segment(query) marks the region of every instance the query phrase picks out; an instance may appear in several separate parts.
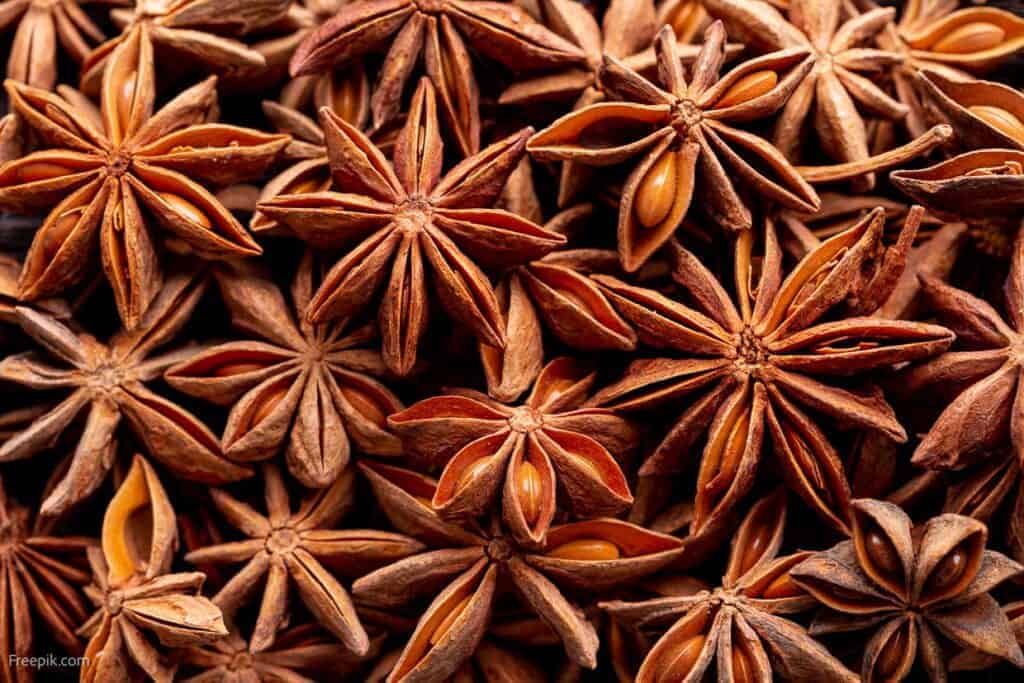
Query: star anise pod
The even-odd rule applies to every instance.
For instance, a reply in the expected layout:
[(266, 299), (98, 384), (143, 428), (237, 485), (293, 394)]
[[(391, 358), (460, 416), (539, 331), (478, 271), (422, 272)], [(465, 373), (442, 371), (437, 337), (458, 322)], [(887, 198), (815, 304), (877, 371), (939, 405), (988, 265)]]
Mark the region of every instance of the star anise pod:
[[(46, 90), (52, 90), (58, 80), (58, 47), (62, 48), (75, 62), (82, 63), (94, 45), (104, 40), (104, 34), (81, 6), (97, 0), (52, 0), (45, 2), (30, 0), (7, 0), (0, 9), (0, 31), (5, 31), (16, 24), (7, 62), (7, 78)], [(121, 0), (98, 0), (106, 4), (117, 4)]]
[(315, 73), (352, 62), (392, 40), (370, 102), (374, 128), (380, 128), (400, 112), (403, 91), (416, 65), (422, 58), (424, 70), (436, 89), (445, 123), (452, 132), (461, 153), (466, 156), (477, 153), (480, 143), (479, 91), (469, 48), (514, 70), (549, 68), (582, 61), (584, 56), (579, 48), (546, 28), (514, 3), (483, 2), (476, 0), (357, 0), (341, 7), (337, 15), (323, 24), (299, 46), (291, 60), (290, 71), (293, 76)]
[[(809, 51), (814, 67), (806, 72), (786, 103), (775, 126), (773, 142), (790, 160), (797, 158), (799, 145), (805, 140), (805, 122), (811, 116), (822, 149), (834, 160), (840, 162), (867, 161), (870, 156), (866, 123), (861, 111), (892, 120), (904, 118), (908, 108), (870, 80), (869, 76), (902, 62), (900, 53), (864, 46), (893, 20), (896, 11), (891, 8), (878, 9), (845, 18), (842, 0), (790, 0), (785, 18), (776, 8), (759, 0), (707, 0), (705, 6), (711, 15), (724, 20), (737, 39), (762, 50), (803, 49)], [(874, 175), (866, 174), (857, 179), (858, 189), (868, 189), (874, 185)]]
[(17, 659), (38, 654), (34, 648), (34, 622), (38, 621), (61, 647), (74, 654), (81, 654), (82, 645), (75, 632), (88, 616), (88, 607), (80, 592), (90, 579), (89, 571), (81, 566), (86, 558), (86, 551), (97, 543), (92, 539), (74, 536), (55, 535), (41, 523), (41, 519), (7, 495), (4, 484), (0, 479), (0, 655), (4, 661), (0, 669), (0, 679), (11, 682), (26, 683), (34, 679), (30, 667), (16, 665)]
[(0, 364), (0, 379), (38, 391), (65, 391), (68, 395), (0, 445), (0, 462), (30, 457), (54, 445), (60, 435), (77, 422), (84, 421), (68, 470), (40, 506), (42, 515), (57, 516), (98, 489), (117, 456), (117, 430), (123, 419), (153, 457), (178, 477), (208, 483), (224, 483), (251, 475), (249, 468), (226, 461), (214, 434), (191, 413), (151, 391), (146, 385), (159, 377), (167, 367), (195, 352), (187, 347), (153, 356), (155, 349), (171, 340), (187, 321), (205, 288), (205, 279), (183, 274), (171, 277), (135, 331), (121, 330), (106, 344), (39, 311), (19, 306), (15, 312), (23, 330), (49, 353), (34, 351), (8, 356)]
[(431, 503), (435, 511), (448, 520), (472, 519), (486, 513), (500, 490), (503, 521), (510, 534), (525, 545), (543, 543), (556, 513), (557, 491), (563, 491), (577, 517), (617, 515), (632, 503), (632, 495), (618, 461), (637, 447), (638, 435), (634, 426), (605, 408), (581, 408), (597, 376), (568, 356), (549, 362), (539, 376), (522, 406), (507, 406), (471, 390), (426, 399), (388, 417), (388, 423), (410, 454), (430, 464), (441, 464), (444, 468)]
[[(951, 672), (962, 671), (972, 671), (986, 669), (995, 665), (1000, 662), (1000, 657), (987, 654), (978, 650), (966, 649), (951, 658), (948, 667)], [(1024, 646), (1024, 601), (1018, 601), (1002, 606), (1003, 611), (1009, 621), (1018, 645)]]
[(423, 540), (431, 549), (404, 558), (358, 579), (353, 585), (353, 595), (358, 605), (391, 610), (413, 604), (423, 597), (434, 596), (416, 626), (388, 679), (390, 683), (446, 679), (471, 657), (493, 621), (492, 612), (497, 596), (513, 588), (524, 606), (538, 615), (558, 635), (571, 659), (587, 668), (595, 668), (598, 637), (590, 621), (563, 595), (563, 590), (583, 591), (591, 596), (656, 572), (679, 557), (680, 540), (611, 518), (600, 518), (551, 527), (545, 543), (533, 551), (518, 545), (494, 519), (484, 528), (463, 528), (442, 521), (426, 503), (434, 497), (438, 483), (426, 476), (396, 467), (360, 463), (384, 512), (398, 529)]
[(259, 683), (263, 681), (279, 681), (283, 683), (310, 683), (316, 680), (337, 680), (355, 676), (376, 653), (381, 639), (373, 641), (374, 646), (365, 657), (356, 657), (332, 636), (315, 623), (290, 627), (278, 634), (272, 648), (254, 653), (235, 625), (231, 627), (227, 636), (211, 643), (195, 646), (175, 652), (175, 660), (180, 663), (185, 675), (178, 679), (183, 683)]
[(177, 546), (177, 530), (174, 511), (163, 487), (151, 466), (140, 456), (136, 456), (129, 471), (108, 506), (103, 519), (102, 549), (92, 547), (88, 553), (95, 583), (85, 589), (99, 610), (80, 628), (79, 633), (89, 638), (80, 680), (84, 683), (118, 683), (139, 680), (142, 673), (158, 683), (169, 683), (173, 679), (175, 666), (166, 656), (168, 649), (193, 646), (215, 640), (228, 634), (220, 610), (200, 593), (205, 576), (201, 573), (169, 573)]
[(398, 375), (407, 375), (415, 364), (418, 344), (428, 324), (427, 269), (431, 270), (439, 299), (453, 318), (467, 325), (480, 340), (502, 349), (506, 342), (501, 312), (489, 280), (477, 263), (495, 267), (511, 266), (537, 259), (564, 242), (564, 238), (511, 213), (490, 208), (522, 155), (531, 130), (527, 128), (496, 143), (458, 164), (442, 177), (443, 146), (438, 128), (434, 87), (424, 77), (416, 91), (405, 124), (395, 144), (393, 167), (366, 135), (325, 108), (320, 111), (336, 191), (278, 196), (259, 205), (259, 209), (317, 247), (337, 246), (359, 240), (328, 273), (305, 313), (314, 323), (356, 314), (374, 300), (382, 284), (387, 286), (378, 312), (385, 363)]
[(813, 189), (769, 142), (729, 124), (760, 119), (778, 110), (812, 65), (806, 48), (791, 49), (746, 61), (719, 81), (719, 73), (725, 58), (725, 29), (720, 21), (709, 27), (688, 84), (679, 59), (674, 34), (667, 26), (659, 32), (656, 44), (659, 75), (665, 91), (608, 54), (599, 75), (606, 90), (622, 100), (597, 103), (570, 113), (533, 137), (527, 147), (536, 159), (571, 161), (598, 166), (615, 164), (643, 153), (623, 187), (618, 224), (618, 247), (624, 270), (634, 272), (665, 243), (697, 204), (720, 226), (736, 231), (752, 227), (751, 209), (736, 189), (735, 179), (760, 196), (792, 208), (813, 211), (820, 201)]
[(135, 0), (133, 9), (114, 9), (111, 18), (122, 30), (121, 34), (95, 48), (86, 58), (82, 66), (81, 83), (83, 90), (91, 94), (100, 92), (108, 63), (121, 44), (135, 40), (139, 32), (146, 32), (154, 42), (165, 62), (181, 66), (202, 66), (208, 71), (250, 68), (266, 65), (263, 56), (238, 39), (246, 33), (281, 18), (288, 9), (292, 0)]
[(686, 399), (688, 403), (656, 450), (639, 470), (643, 477), (679, 472), (701, 437), (707, 435), (698, 476), (692, 533), (700, 534), (721, 525), (754, 483), (766, 428), (770, 433), (779, 467), (788, 485), (834, 528), (846, 530), (850, 491), (839, 455), (817, 420), (826, 415), (844, 426), (881, 432), (902, 443), (907, 437), (890, 406), (878, 389), (859, 390), (840, 379), (938, 354), (953, 342), (952, 332), (936, 325), (865, 317), (825, 317), (863, 284), (864, 266), (873, 262), (884, 224), (884, 210), (878, 209), (847, 230), (827, 240), (800, 261), (784, 280), (782, 276), (782, 257), (772, 219), (767, 220), (759, 283), (754, 288), (753, 230), (738, 236), (735, 253), (735, 302), (711, 272), (691, 253), (673, 242), (674, 278), (693, 299), (694, 307), (653, 290), (634, 286), (608, 276), (592, 276), (607, 289), (616, 307), (637, 328), (641, 342), (672, 352), (660, 357), (633, 361), (622, 380), (598, 393), (592, 403), (629, 412)]
[[(477, 647), (471, 659), (460, 666), (456, 673), (449, 679), (449, 683), (554, 683), (562, 681), (577, 680), (573, 678), (560, 678), (554, 673), (548, 674), (554, 667), (548, 660), (542, 668), (533, 658), (525, 656), (522, 648), (512, 649), (500, 646), (494, 641), (484, 639)], [(384, 654), (379, 660), (376, 666), (367, 675), (363, 683), (385, 683), (395, 664), (402, 655), (401, 649)]]
[(781, 490), (754, 503), (734, 537), (721, 586), (687, 595), (663, 597), (640, 602), (612, 601), (601, 604), (614, 618), (638, 629), (668, 623), (670, 627), (648, 652), (636, 676), (636, 683), (710, 679), (709, 672), (717, 667), (718, 680), (739, 682), (777, 680), (829, 683), (853, 683), (859, 679), (802, 628), (784, 617), (814, 607), (815, 600), (792, 580), (789, 571), (812, 555), (804, 551), (777, 558), (783, 539), (786, 517), (786, 493)]
[[(18, 283), (23, 267), (21, 262), (16, 258), (10, 255), (0, 253), (0, 321), (17, 324), (16, 308), (23, 304), (18, 298)], [(65, 320), (71, 317), (71, 309), (65, 299), (51, 298), (34, 302), (34, 306), (60, 320)]]
[(285, 453), (290, 473), (307, 487), (320, 488), (334, 482), (350, 458), (350, 439), (364, 452), (375, 455), (398, 455), (402, 449), (397, 438), (387, 431), (386, 418), (404, 407), (398, 398), (376, 378), (387, 374), (379, 352), (363, 348), (377, 336), (371, 325), (349, 329), (344, 320), (315, 325), (301, 317), (318, 281), (320, 267), (311, 251), (305, 251), (291, 286), (291, 306), (264, 270), (248, 263), (218, 270), (216, 278), (235, 327), (257, 336), (258, 340), (233, 341), (210, 347), (170, 367), (164, 375), (170, 385), (191, 395), (231, 408), (220, 445), (227, 459), (244, 462), (274, 457), (287, 442)]
[(852, 503), (852, 538), (815, 555), (790, 571), (790, 577), (829, 609), (819, 614), (809, 630), (814, 635), (874, 628), (874, 634), (866, 644), (860, 672), (865, 683), (904, 680), (918, 660), (931, 681), (947, 681), (944, 641), (1006, 659), (1024, 668), (1024, 657), (1008, 621), (989, 591), (1008, 578), (1020, 574), (1024, 568), (998, 552), (986, 549), (987, 529), (983, 523), (961, 515), (941, 514), (916, 527), (898, 506), (882, 501), (861, 498)]
[(344, 470), (330, 486), (310, 493), (304, 498), (297, 510), (291, 509), (289, 492), (279, 470), (269, 463), (262, 468), (266, 510), (264, 514), (222, 490), (211, 490), (213, 502), (226, 521), (244, 535), (244, 539), (199, 548), (188, 553), (184, 559), (195, 564), (244, 564), (212, 599), (231, 618), (263, 584), (259, 614), (249, 642), (250, 652), (263, 652), (273, 645), (278, 632), (285, 623), (289, 586), (293, 585), (310, 613), (354, 655), (363, 656), (369, 651), (370, 641), (347, 592), (333, 573), (357, 576), (420, 551), (424, 547), (419, 541), (399, 534), (370, 530), (337, 530), (333, 527), (351, 508), (354, 477), (351, 468)]
[(1024, 149), (1024, 96), (1018, 90), (999, 83), (981, 80), (951, 80), (940, 72), (922, 71), (917, 74), (916, 83), (923, 100), (927, 103), (926, 115), (930, 123), (938, 121), (951, 124), (957, 131), (955, 142), (963, 150), (990, 148)]
[(106, 70), (100, 111), (74, 91), (64, 91), (71, 99), (8, 81), (6, 85), (14, 110), (43, 141), (46, 148), (0, 166), (0, 206), (17, 212), (53, 208), (31, 243), (19, 285), (19, 297), (30, 300), (54, 296), (82, 279), (95, 264), (98, 250), (122, 320), (129, 329), (136, 327), (161, 287), (157, 225), (185, 244), (184, 249), (205, 258), (236, 258), (260, 253), (260, 248), (203, 184), (226, 184), (262, 175), (286, 144), (289, 138), (223, 124), (203, 123), (216, 102), (215, 78), (191, 87), (154, 114), (154, 64), (148, 28), (118, 46)]

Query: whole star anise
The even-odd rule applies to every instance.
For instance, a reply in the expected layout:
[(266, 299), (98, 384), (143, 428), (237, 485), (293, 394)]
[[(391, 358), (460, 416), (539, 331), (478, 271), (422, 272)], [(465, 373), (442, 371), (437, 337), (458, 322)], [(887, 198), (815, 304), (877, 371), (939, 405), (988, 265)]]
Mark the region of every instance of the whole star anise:
[(87, 568), (82, 568), (88, 548), (96, 546), (95, 539), (56, 534), (42, 524), (39, 517), (7, 495), (4, 482), (0, 479), (0, 657), (0, 679), (14, 683), (26, 683), (33, 680), (31, 668), (16, 665), (19, 658), (40, 654), (34, 647), (35, 623), (39, 621), (58, 644), (69, 652), (81, 655), (82, 644), (75, 632), (88, 616), (88, 607), (80, 591), (91, 580)]
[(166, 655), (169, 649), (192, 646), (213, 641), (228, 634), (220, 610), (200, 593), (205, 576), (197, 572), (169, 573), (178, 543), (174, 511), (163, 487), (151, 466), (140, 456), (136, 456), (126, 476), (108, 506), (103, 518), (102, 547), (88, 550), (94, 583), (85, 589), (99, 609), (78, 631), (89, 639), (80, 678), (83, 683), (130, 683), (144, 675), (159, 683), (170, 683), (174, 677), (175, 663)]
[(191, 551), (184, 558), (194, 564), (244, 564), (212, 599), (231, 618), (263, 583), (259, 614), (249, 642), (249, 651), (256, 653), (270, 649), (287, 618), (288, 596), (292, 584), (310, 613), (354, 655), (363, 657), (370, 649), (370, 640), (345, 589), (334, 575), (357, 576), (420, 551), (424, 546), (416, 539), (393, 533), (371, 530), (334, 530), (335, 523), (351, 508), (354, 476), (351, 468), (344, 470), (330, 486), (310, 493), (296, 510), (291, 509), (289, 492), (279, 470), (268, 463), (262, 469), (265, 491), (265, 515), (221, 489), (210, 491), (214, 503), (226, 521), (244, 535), (245, 539), (206, 546)]
[(638, 434), (634, 426), (605, 408), (580, 408), (597, 376), (569, 357), (562, 357), (547, 363), (522, 406), (510, 407), (469, 389), (456, 394), (428, 398), (388, 417), (388, 423), (410, 453), (426, 462), (444, 466), (431, 505), (445, 520), (473, 519), (487, 512), (500, 490), (505, 528), (523, 545), (542, 544), (555, 516), (558, 491), (564, 492), (575, 515), (583, 518), (621, 513), (633, 500), (618, 460), (637, 447)]
[(349, 245), (349, 249), (325, 277), (304, 314), (314, 323), (355, 314), (373, 301), (382, 284), (387, 286), (378, 311), (385, 363), (398, 375), (407, 375), (415, 364), (418, 345), (428, 323), (427, 271), (432, 270), (436, 293), (449, 313), (488, 345), (503, 348), (506, 342), (502, 317), (491, 283), (477, 262), (494, 267), (511, 266), (537, 259), (563, 243), (565, 238), (507, 211), (490, 208), (522, 155), (531, 129), (523, 129), (461, 162), (442, 177), (443, 146), (438, 128), (434, 88), (425, 77), (418, 86), (405, 124), (395, 144), (393, 167), (362, 132), (325, 108), (320, 110), (335, 191), (280, 196), (259, 204), (259, 209), (316, 247)]
[(226, 458), (244, 462), (274, 457), (287, 442), (286, 455), (290, 473), (306, 486), (320, 488), (333, 483), (350, 459), (350, 440), (366, 453), (377, 455), (399, 455), (401, 448), (398, 439), (387, 431), (386, 418), (404, 407), (397, 397), (375, 377), (387, 374), (379, 353), (362, 347), (376, 338), (371, 325), (348, 330), (343, 320), (314, 325), (301, 317), (317, 284), (320, 267), (311, 251), (304, 252), (291, 287), (291, 307), (265, 270), (246, 263), (218, 270), (216, 278), (235, 327), (257, 336), (259, 340), (227, 342), (207, 349), (170, 367), (164, 375), (170, 385), (191, 395), (231, 407), (221, 444)]
[(436, 89), (445, 122), (452, 132), (461, 153), (466, 156), (477, 153), (480, 143), (479, 92), (469, 46), (479, 53), (514, 70), (551, 68), (584, 60), (582, 50), (548, 29), (516, 4), (461, 0), (357, 0), (341, 7), (338, 13), (315, 31), (301, 44), (292, 57), (289, 71), (295, 76), (319, 72), (362, 57), (392, 39), (371, 100), (373, 127), (380, 128), (399, 113), (406, 84), (416, 65), (422, 59), (425, 71)]
[(442, 521), (426, 503), (435, 495), (438, 484), (428, 477), (396, 467), (359, 463), (387, 517), (399, 530), (422, 539), (431, 549), (401, 559), (358, 579), (353, 585), (353, 595), (358, 605), (391, 610), (414, 604), (421, 598), (433, 596), (388, 678), (390, 683), (446, 679), (472, 656), (492, 622), (492, 609), (499, 595), (513, 589), (524, 607), (537, 614), (552, 629), (573, 661), (588, 668), (595, 668), (598, 636), (583, 612), (568, 601), (562, 590), (584, 591), (591, 596), (658, 571), (680, 556), (680, 540), (611, 518), (600, 518), (551, 527), (544, 544), (532, 551), (519, 546), (494, 519), (481, 529), (472, 524), (465, 528)]
[(22, 329), (49, 353), (29, 352), (7, 356), (0, 364), (0, 379), (37, 391), (64, 390), (67, 396), (33, 419), (0, 445), (0, 462), (28, 458), (54, 445), (60, 435), (80, 419), (85, 422), (66, 473), (41, 504), (40, 512), (48, 516), (57, 516), (98, 489), (117, 457), (117, 432), (122, 420), (162, 465), (181, 478), (221, 484), (251, 475), (249, 468), (226, 461), (214, 434), (190, 412), (149, 390), (146, 385), (161, 376), (165, 368), (195, 352), (186, 347), (153, 356), (154, 350), (172, 339), (189, 318), (205, 287), (205, 278), (179, 274), (169, 280), (135, 331), (120, 331), (106, 344), (44, 313), (21, 306), (15, 310)]
[(839, 455), (817, 420), (825, 415), (845, 426), (881, 432), (901, 443), (907, 436), (880, 390), (856, 390), (841, 379), (937, 354), (952, 344), (952, 332), (936, 325), (870, 318), (871, 305), (859, 311), (859, 317), (825, 317), (854, 292), (866, 301), (882, 302), (870, 294), (874, 273), (870, 268), (883, 230), (884, 212), (879, 208), (843, 232), (827, 240), (802, 259), (785, 279), (773, 221), (768, 219), (757, 287), (752, 230), (740, 234), (735, 244), (735, 301), (707, 268), (691, 253), (673, 242), (674, 278), (696, 304), (692, 307), (663, 294), (602, 275), (593, 276), (608, 291), (616, 307), (637, 329), (641, 342), (672, 352), (660, 357), (633, 361), (622, 380), (595, 395), (592, 404), (631, 411), (686, 399), (687, 405), (640, 471), (642, 477), (680, 472), (702, 436), (708, 438), (701, 457), (691, 533), (699, 534), (719, 527), (751, 487), (762, 455), (764, 431), (769, 430), (780, 469), (788, 485), (833, 527), (846, 531), (850, 491)]
[(708, 672), (717, 667), (718, 680), (740, 682), (776, 680), (827, 683), (853, 683), (859, 679), (802, 628), (784, 617), (814, 607), (815, 600), (791, 578), (789, 571), (812, 555), (805, 551), (777, 558), (782, 543), (786, 519), (786, 494), (781, 490), (754, 503), (734, 537), (721, 587), (680, 596), (661, 597), (639, 602), (613, 601), (600, 604), (618, 621), (639, 628), (668, 623), (672, 624), (646, 655), (635, 678), (637, 683), (709, 679)]
[(873, 628), (874, 634), (865, 646), (861, 672), (864, 682), (901, 681), (909, 675), (917, 659), (932, 682), (947, 680), (943, 639), (965, 648), (997, 656), (1024, 668), (1024, 658), (1007, 619), (989, 591), (1002, 582), (1024, 571), (1024, 567), (986, 547), (987, 529), (983, 523), (962, 515), (942, 514), (915, 528), (910, 519), (896, 504), (861, 498), (852, 503), (852, 538), (815, 555), (790, 570), (790, 577), (829, 609), (817, 616), (809, 631), (814, 635)]
[(262, 251), (241, 225), (203, 185), (228, 184), (262, 175), (287, 143), (288, 137), (223, 124), (205, 123), (216, 98), (214, 77), (188, 89), (154, 114), (155, 88), (152, 47), (145, 29), (115, 50), (105, 73), (100, 112), (81, 95), (67, 90), (64, 97), (12, 82), (5, 84), (13, 107), (46, 148), (0, 166), (0, 207), (20, 212), (52, 208), (29, 249), (19, 284), (19, 297), (30, 300), (52, 296), (81, 281), (96, 262), (97, 250), (125, 327), (135, 328), (161, 287), (159, 227), (184, 243), (184, 249), (205, 258), (235, 258), (254, 255)]
[(618, 247), (624, 270), (634, 272), (664, 245), (696, 205), (722, 227), (736, 231), (752, 227), (752, 217), (747, 202), (736, 189), (737, 181), (763, 198), (805, 211), (815, 210), (819, 201), (813, 189), (769, 142), (730, 124), (763, 118), (780, 109), (812, 65), (805, 48), (782, 51), (744, 62), (719, 80), (719, 72), (725, 60), (725, 29), (720, 21), (709, 26), (688, 83), (680, 62), (675, 37), (668, 26), (659, 31), (656, 44), (658, 71), (664, 90), (608, 54), (599, 75), (606, 91), (623, 101), (600, 102), (569, 113), (532, 138), (527, 147), (536, 159), (570, 161), (597, 166), (616, 164), (643, 153), (623, 186), (618, 225)]

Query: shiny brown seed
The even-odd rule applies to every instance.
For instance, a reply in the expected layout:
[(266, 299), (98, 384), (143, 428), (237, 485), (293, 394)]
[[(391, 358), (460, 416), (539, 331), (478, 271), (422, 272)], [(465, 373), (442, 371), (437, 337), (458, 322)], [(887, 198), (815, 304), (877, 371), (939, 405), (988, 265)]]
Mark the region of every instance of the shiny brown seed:
[(591, 538), (583, 538), (567, 542), (547, 552), (548, 557), (559, 559), (587, 561), (600, 561), (615, 560), (621, 558), (621, 551), (619, 547), (607, 540)]
[(633, 203), (633, 210), (640, 225), (646, 228), (652, 228), (658, 225), (668, 217), (677, 196), (677, 166), (675, 153), (668, 150), (650, 167), (637, 189)]
[(287, 186), (283, 194), (297, 194), (314, 193), (323, 190), (324, 183), (322, 179), (315, 176), (308, 176), (308, 177), (300, 179)]
[(82, 216), (83, 208), (75, 208), (65, 212), (50, 226), (41, 234), (43, 255), (48, 262), (53, 258), (70, 235)]
[(733, 106), (747, 102), (765, 94), (773, 89), (778, 83), (778, 74), (770, 70), (761, 70), (746, 75), (735, 82), (715, 103), (715, 107), (720, 109)]
[(213, 226), (208, 216), (195, 205), (187, 200), (176, 194), (168, 192), (158, 192), (157, 194), (177, 213), (186, 219), (203, 227), (208, 229)]
[(461, 474), (456, 484), (455, 491), (457, 493), (463, 490), (473, 482), (483, 471), (491, 461), (493, 456), (488, 456), (477, 460), (470, 464)]
[(699, 657), (707, 637), (703, 634), (698, 634), (688, 638), (666, 651), (660, 658), (662, 665), (657, 675), (657, 683), (677, 683), (683, 680), (691, 672)]
[(888, 538), (878, 529), (872, 529), (865, 534), (865, 548), (873, 566), (889, 577), (897, 577), (901, 575), (903, 566), (896, 549)]
[(383, 428), (386, 426), (387, 415), (382, 408), (371, 396), (355, 387), (347, 386), (342, 386), (340, 389), (341, 393), (351, 406), (362, 416), (378, 427)]
[(264, 368), (264, 366), (258, 363), (243, 361), (237, 361), (239, 362), (227, 363), (219, 366), (214, 369), (212, 375), (218, 377), (227, 377), (254, 371)]
[(436, 645), (445, 635), (459, 616), (465, 609), (473, 596), (471, 594), (464, 597), (450, 609), (431, 634), (429, 640), (430, 645)]
[(251, 408), (249, 420), (248, 424), (249, 428), (253, 428), (265, 419), (273, 410), (280, 401), (286, 395), (288, 388), (287, 384), (272, 388), (272, 389), (259, 397)]
[(745, 574), (761, 557), (765, 549), (773, 535), (774, 529), (767, 524), (762, 523), (755, 526), (751, 533), (746, 539), (746, 546), (742, 552), (739, 570), (739, 575)]
[(968, 107), (968, 111), (1009, 137), (1024, 145), (1024, 123), (1016, 116), (1010, 112), (1000, 107), (988, 105), (977, 105)]
[(804, 594), (803, 589), (793, 581), (789, 573), (787, 572), (775, 578), (763, 591), (761, 597), (765, 599), (781, 599), (799, 596)]
[(337, 115), (350, 124), (357, 125), (360, 111), (360, 85), (358, 72), (351, 72), (347, 71), (336, 75), (332, 80), (331, 99), (331, 105), (333, 110)]
[(701, 12), (701, 4), (692, 0), (686, 0), (679, 3), (674, 11), (666, 18), (667, 22), (671, 27), (677, 38), (684, 36), (693, 28), (693, 23), (699, 19)]
[(23, 165), (17, 168), (15, 172), (15, 178), (18, 183), (28, 183), (44, 181), (69, 175), (75, 171), (67, 166), (51, 162), (39, 161), (35, 161)]
[(542, 483), (539, 471), (531, 462), (524, 460), (518, 465), (515, 475), (515, 482), (518, 499), (525, 519), (528, 525), (533, 526), (541, 516), (542, 490)]
[(958, 27), (938, 41), (932, 47), (932, 51), (947, 54), (966, 54), (984, 51), (999, 46), (1006, 39), (1006, 31), (1001, 27), (989, 22), (971, 22)]
[(137, 71), (132, 71), (122, 80), (120, 90), (117, 94), (117, 111), (118, 119), (121, 123), (122, 127), (127, 127), (130, 119), (138, 77)]
[(875, 662), (875, 679), (884, 681), (896, 674), (904, 658), (907, 638), (906, 626), (902, 626), (894, 633), (882, 648)]
[(927, 581), (927, 593), (944, 592), (961, 580), (967, 568), (967, 550), (962, 543), (942, 559), (933, 570)]

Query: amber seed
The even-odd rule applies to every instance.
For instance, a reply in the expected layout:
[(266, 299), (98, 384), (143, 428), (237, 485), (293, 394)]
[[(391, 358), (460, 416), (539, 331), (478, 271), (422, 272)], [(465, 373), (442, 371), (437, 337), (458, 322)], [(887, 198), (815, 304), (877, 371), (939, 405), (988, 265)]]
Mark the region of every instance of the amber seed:
[(733, 106), (747, 102), (765, 94), (773, 89), (778, 84), (778, 74), (770, 70), (761, 70), (746, 75), (735, 82), (718, 100), (715, 104), (716, 108), (720, 109)]
[(732, 658), (733, 679), (734, 683), (750, 683), (756, 680), (756, 673), (750, 656), (738, 643), (738, 639), (737, 634), (733, 633)]
[(41, 232), (42, 248), (44, 256), (47, 261), (51, 260), (70, 235), (82, 216), (83, 211), (80, 207), (64, 212), (45, 232)]
[(804, 594), (803, 589), (793, 581), (789, 573), (786, 572), (773, 580), (763, 591), (761, 597), (765, 599), (780, 599), (794, 597)]
[(1024, 145), (1024, 123), (1016, 116), (1010, 112), (1000, 107), (988, 105), (978, 105), (969, 107), (968, 111), (986, 123), (1013, 139)]
[(699, 657), (707, 637), (703, 634), (697, 634), (683, 641), (663, 654), (661, 660), (665, 665), (661, 669), (657, 678), (658, 683), (676, 683), (682, 680), (691, 672)]
[(288, 388), (285, 384), (274, 388), (261, 396), (255, 401), (250, 413), (249, 426), (251, 428), (257, 425), (265, 419), (273, 410), (282, 398), (286, 395)]
[(877, 680), (886, 680), (897, 672), (905, 654), (907, 635), (905, 626), (898, 629), (890, 638), (882, 648), (875, 661), (875, 672)]
[(370, 397), (367, 393), (350, 386), (341, 386), (340, 390), (342, 394), (352, 407), (365, 418), (377, 426), (382, 428), (385, 427), (387, 416), (379, 404)]
[(524, 460), (518, 465), (515, 475), (515, 482), (518, 499), (525, 519), (528, 525), (533, 526), (541, 516), (542, 484), (541, 477), (537, 468), (530, 461)]
[(429, 642), (432, 645), (436, 645), (444, 636), (459, 616), (465, 609), (473, 596), (470, 594), (461, 599), (457, 604), (452, 607), (430, 635)]
[(654, 228), (667, 218), (677, 197), (677, 172), (676, 155), (670, 150), (664, 153), (649, 169), (637, 189), (633, 203), (634, 212), (639, 223), (646, 228)]
[(602, 561), (615, 560), (621, 558), (621, 551), (619, 547), (607, 540), (592, 538), (581, 538), (559, 545), (545, 554), (549, 557), (558, 559), (588, 561)]
[(212, 373), (215, 377), (228, 377), (258, 370), (264, 367), (264, 366), (254, 362), (240, 361), (235, 362), (226, 363), (215, 368)]
[(927, 581), (928, 592), (944, 592), (954, 585), (962, 578), (967, 567), (967, 553), (962, 543), (942, 559), (933, 570)]
[(159, 192), (158, 195), (177, 213), (185, 219), (208, 229), (213, 227), (209, 217), (194, 204), (178, 195), (168, 192)]
[(492, 455), (476, 460), (463, 471), (458, 480), (455, 487), (455, 492), (457, 493), (465, 489), (486, 467), (490, 463)]
[(73, 169), (60, 164), (42, 161), (37, 161), (22, 165), (16, 169), (15, 176), (17, 181), (21, 183), (28, 183), (44, 181), (69, 175), (73, 173)]
[(935, 52), (949, 54), (968, 54), (991, 49), (1001, 44), (1005, 40), (1006, 32), (1003, 28), (989, 22), (972, 22), (959, 26), (934, 44), (931, 49)]
[(866, 551), (873, 565), (886, 575), (892, 577), (899, 576), (902, 571), (902, 563), (896, 550), (890, 540), (877, 529), (872, 529), (865, 536)]

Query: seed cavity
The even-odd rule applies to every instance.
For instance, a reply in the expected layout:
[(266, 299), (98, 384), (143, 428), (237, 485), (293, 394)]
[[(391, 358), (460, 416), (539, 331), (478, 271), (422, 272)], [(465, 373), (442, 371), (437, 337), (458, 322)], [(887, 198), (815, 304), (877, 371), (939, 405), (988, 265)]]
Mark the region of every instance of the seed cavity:
[(603, 561), (616, 560), (622, 557), (621, 549), (613, 543), (604, 539), (590, 538), (581, 538), (562, 544), (547, 552), (546, 556), (557, 559), (585, 561)]
[(931, 49), (935, 52), (947, 54), (967, 54), (985, 51), (996, 47), (1003, 43), (1006, 37), (1006, 31), (1001, 27), (989, 22), (971, 22), (958, 27), (936, 42)]
[(716, 102), (715, 107), (720, 109), (735, 106), (750, 101), (771, 91), (778, 83), (779, 79), (777, 73), (771, 70), (759, 70), (746, 75), (735, 82)]

